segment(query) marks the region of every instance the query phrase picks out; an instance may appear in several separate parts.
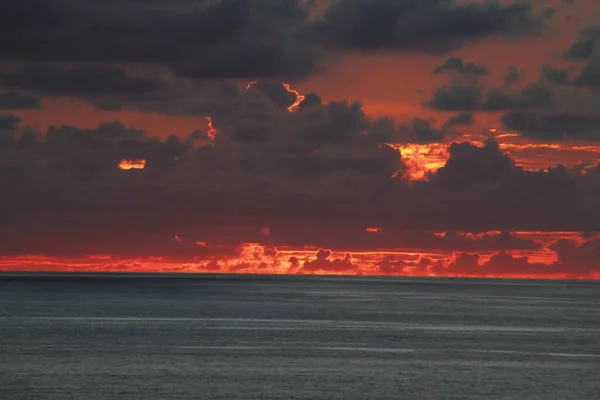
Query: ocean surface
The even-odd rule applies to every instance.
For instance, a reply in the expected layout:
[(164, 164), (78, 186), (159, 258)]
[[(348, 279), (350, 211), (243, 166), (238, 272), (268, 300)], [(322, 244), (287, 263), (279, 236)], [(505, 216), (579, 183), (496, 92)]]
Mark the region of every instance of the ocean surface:
[(488, 399), (600, 400), (600, 284), (596, 282), (453, 279), (359, 278), (243, 276), (82, 275), (26, 275), (0, 274), (0, 399), (387, 399), (450, 400)]

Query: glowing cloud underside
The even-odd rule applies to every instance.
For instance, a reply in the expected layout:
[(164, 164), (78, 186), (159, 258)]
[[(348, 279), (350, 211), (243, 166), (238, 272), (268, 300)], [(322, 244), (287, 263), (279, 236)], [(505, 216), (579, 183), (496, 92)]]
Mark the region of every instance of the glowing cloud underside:
[(288, 112), (292, 112), (298, 108), (302, 102), (303, 101), (305, 100), (305, 96), (300, 94), (297, 90), (293, 89), (292, 89), (290, 85), (284, 82), (282, 82), (282, 84), (286, 91), (291, 94), (295, 95), (296, 98), (294, 102), (288, 107)]
[(405, 173), (404, 178), (411, 180), (421, 180), (426, 178), (428, 174), (434, 172), (444, 166), (448, 158), (448, 154), (447, 149), (448, 145), (440, 143), (433, 143), (429, 144), (416, 144), (390, 145), (401, 153), (402, 159), (406, 165), (407, 169)]
[(210, 140), (214, 140), (218, 134), (220, 132), (214, 127), (213, 123), (212, 118), (209, 116), (204, 117), (206, 118), (208, 126), (207, 136), (208, 136)]
[(248, 83), (244, 88), (245, 91), (249, 90), (251, 88), (256, 84), (259, 82), (257, 81), (252, 81)]
[(119, 163), (118, 167), (122, 170), (141, 170), (145, 168), (146, 166), (146, 160), (140, 159), (132, 160), (124, 159)]
[[(422, 144), (412, 143), (390, 143), (389, 146), (400, 152), (403, 161), (406, 166), (403, 176), (406, 180), (414, 181), (427, 179), (431, 174), (445, 166), (450, 156), (448, 149), (453, 142), (467, 142), (480, 147), (484, 145), (486, 139), (492, 138), (497, 142), (500, 149), (514, 160), (516, 164), (526, 170), (545, 170), (560, 164), (570, 167), (581, 164), (581, 160), (594, 160), (589, 162), (589, 166), (595, 166), (600, 159), (600, 147), (595, 143), (583, 143), (576, 146), (568, 142), (545, 143), (541, 142), (531, 142), (527, 139), (513, 133), (502, 133), (498, 130), (492, 130), (494, 134), (490, 136), (463, 134), (446, 143), (426, 143)], [(585, 166), (582, 170), (583, 175), (586, 171)]]

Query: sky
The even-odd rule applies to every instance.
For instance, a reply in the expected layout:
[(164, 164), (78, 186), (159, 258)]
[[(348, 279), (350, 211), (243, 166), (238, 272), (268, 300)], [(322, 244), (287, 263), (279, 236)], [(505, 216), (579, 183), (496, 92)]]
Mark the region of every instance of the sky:
[(0, 270), (266, 273), (600, 279), (600, 3), (592, 0), (7, 0), (0, 3), (0, 227)]

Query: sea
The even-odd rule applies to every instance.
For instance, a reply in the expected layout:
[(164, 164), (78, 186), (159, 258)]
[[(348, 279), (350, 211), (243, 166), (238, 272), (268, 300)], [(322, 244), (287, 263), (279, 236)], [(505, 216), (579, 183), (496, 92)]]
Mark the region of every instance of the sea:
[(323, 399), (514, 400), (529, 399), (558, 400), (600, 400), (600, 282), (479, 279), (438, 279), (361, 277), (119, 274), (29, 274), (7, 273), (0, 275), (0, 400), (21, 399)]

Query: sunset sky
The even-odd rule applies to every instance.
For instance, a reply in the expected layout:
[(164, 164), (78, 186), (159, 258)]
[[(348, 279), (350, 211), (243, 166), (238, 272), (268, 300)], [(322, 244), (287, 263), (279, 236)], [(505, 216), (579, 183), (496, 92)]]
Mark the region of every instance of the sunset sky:
[(600, 2), (592, 0), (2, 0), (0, 10), (0, 270), (288, 273), (430, 276), (530, 277), (600, 279)]

